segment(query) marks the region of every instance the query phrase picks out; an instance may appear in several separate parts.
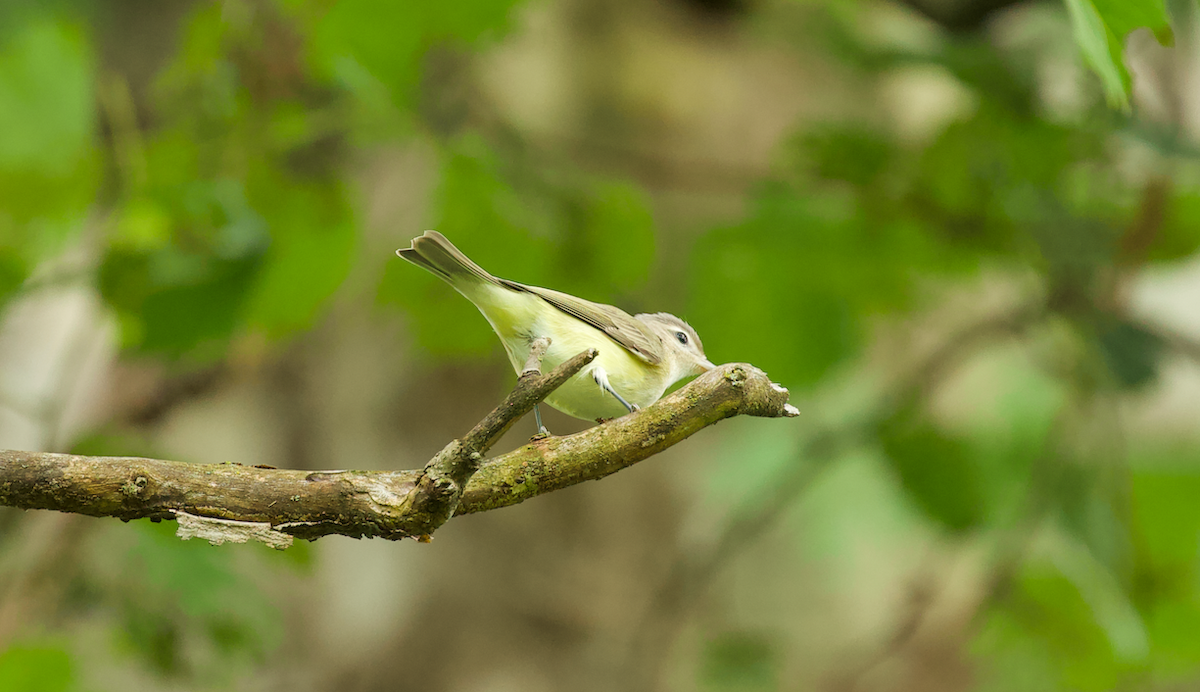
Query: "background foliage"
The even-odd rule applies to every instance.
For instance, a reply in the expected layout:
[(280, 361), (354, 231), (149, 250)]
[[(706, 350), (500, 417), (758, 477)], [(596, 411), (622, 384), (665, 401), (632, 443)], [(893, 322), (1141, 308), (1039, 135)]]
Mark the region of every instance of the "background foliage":
[[(673, 310), (691, 320), (714, 361), (752, 361), (791, 389), (806, 415), (795, 425), (743, 421), (709, 432), (633, 482), (656, 490), (640, 497), (614, 479), (572, 495), (444, 532), (472, 550), (414, 557), (415, 545), (374, 546), (414, 578), (410, 596), (369, 595), (409, 605), (356, 651), (322, 655), (320, 594), (379, 566), (364, 549), (301, 545), (282, 555), (177, 542), (167, 527), (0, 513), (0, 690), (319, 689), (332, 679), (356, 689), (393, 689), (399, 675), (416, 689), (498, 689), (1175, 690), (1200, 684), (1200, 383), (1200, 304), (1172, 277), (1196, 277), (1200, 222), (1195, 111), (1185, 87), (1194, 56), (1195, 6), (1158, 0), (944, 3), (665, 1), (630, 8), (607, 0), (421, 2), (248, 0), (172, 4), (59, 0), (0, 8), (0, 304), (5, 305), (5, 414), (32, 420), (42, 446), (96, 454), (189, 455), (173, 422), (210, 402), (245, 427), (276, 431), (256, 448), (216, 425), (205, 437), (231, 436), (238, 461), (305, 467), (412, 466), (492, 404), (506, 370), (495, 339), (469, 304), (436, 280), (388, 256), (424, 227), (438, 228), (494, 272), (637, 310)], [(111, 343), (98, 393), (73, 389), (87, 354), (66, 349), (58, 394), (39, 395), (11, 344), (47, 341), (61, 295), (91, 296), (82, 343)], [(729, 84), (764, 64), (784, 78), (740, 101)], [(384, 660), (472, 661), (416, 673)], [(71, 397), (88, 400), (86, 422), (68, 425)], [(240, 410), (219, 396), (247, 391), (253, 405)], [(481, 589), (462, 572), (489, 574), (501, 587)], [(464, 602), (453, 618), (433, 606), (446, 598)], [(517, 667), (503, 640), (523, 643)]]

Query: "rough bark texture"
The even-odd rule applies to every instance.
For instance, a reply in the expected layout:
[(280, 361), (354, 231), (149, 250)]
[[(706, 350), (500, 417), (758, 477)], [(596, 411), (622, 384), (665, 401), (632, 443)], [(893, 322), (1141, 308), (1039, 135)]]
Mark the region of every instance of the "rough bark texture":
[(787, 402), (788, 390), (771, 383), (763, 371), (746, 364), (728, 364), (703, 375), (688, 386), (645, 409), (571, 436), (542, 438), (481, 465), (482, 454), (520, 416), (595, 357), (587, 351), (546, 375), (526, 370), (507, 400), (464, 437), (451, 443), (420, 471), (300, 471), (225, 464), (200, 464), (127, 457), (99, 457), (0, 450), (0, 504), (30, 509), (46, 509), (125, 519), (172, 519), (186, 514), (187, 533), (218, 542), (251, 538), (284, 548), (292, 537), (311, 539), (330, 534), (389, 538), (425, 537), (452, 515), (492, 510), (584, 481), (598, 479), (652, 456), (720, 420), (737, 415), (776, 417), (799, 415)]

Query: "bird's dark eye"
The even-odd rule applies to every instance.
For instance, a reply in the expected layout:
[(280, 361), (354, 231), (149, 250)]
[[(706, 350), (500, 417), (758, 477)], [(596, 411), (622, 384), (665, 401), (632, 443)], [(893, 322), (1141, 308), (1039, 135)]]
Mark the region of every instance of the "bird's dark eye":
[(678, 341), (682, 344), (686, 345), (688, 342), (688, 338), (685, 332), (676, 332), (675, 334)]

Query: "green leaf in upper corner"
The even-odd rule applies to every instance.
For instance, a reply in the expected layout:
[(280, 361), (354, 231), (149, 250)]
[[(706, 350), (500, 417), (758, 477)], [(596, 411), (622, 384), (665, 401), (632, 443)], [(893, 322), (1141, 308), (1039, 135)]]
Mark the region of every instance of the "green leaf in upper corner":
[(72, 687), (74, 676), (74, 667), (71, 655), (63, 648), (51, 646), (38, 646), (17, 644), (9, 647), (0, 653), (0, 690), (8, 690), (24, 692), (64, 692)]
[(986, 513), (982, 473), (973, 460), (971, 451), (965, 442), (941, 430), (913, 409), (904, 409), (883, 423), (878, 432), (879, 440), (892, 468), (898, 475), (902, 485), (916, 505), (930, 517), (954, 531), (966, 531), (980, 524)]
[(1164, 0), (1065, 0), (1072, 23), (1076, 41), (1087, 63), (1101, 79), (1109, 105), (1128, 111), (1131, 80), (1123, 62), (1123, 47), (1129, 33), (1143, 27), (1152, 32), (1161, 45), (1173, 45), (1174, 35)]
[(1130, 79), (1121, 57), (1122, 52), (1121, 41), (1107, 24), (1092, 0), (1065, 0), (1069, 12), (1076, 41), (1086, 62), (1100, 78), (1109, 106), (1128, 111)]
[(1124, 41), (1130, 32), (1142, 27), (1148, 28), (1155, 36), (1161, 45), (1168, 46), (1173, 45), (1174, 37), (1169, 17), (1164, 0), (1091, 0), (1098, 14), (1119, 40)]

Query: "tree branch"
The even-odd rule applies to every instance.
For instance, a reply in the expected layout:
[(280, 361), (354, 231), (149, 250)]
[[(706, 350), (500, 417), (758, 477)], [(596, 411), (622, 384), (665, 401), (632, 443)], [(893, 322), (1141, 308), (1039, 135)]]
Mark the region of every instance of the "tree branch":
[(764, 372), (748, 364), (726, 364), (704, 374), (686, 387), (640, 411), (567, 437), (551, 437), (535, 441), (482, 466), (467, 488), (456, 514), (474, 513), (519, 503), (534, 496), (564, 488), (583, 481), (600, 479), (665, 450), (704, 428), (726, 418), (741, 415), (764, 417), (796, 417), (800, 412), (788, 403), (788, 390), (771, 382)]
[(514, 388), (504, 401), (462, 438), (451, 442), (428, 463), (417, 481), (415, 491), (408, 494), (402, 512), (411, 515), (426, 528), (419, 535), (424, 539), (450, 517), (459, 503), (464, 487), (479, 468), (484, 454), (516, 421), (598, 356), (598, 351), (593, 348), (580, 353), (563, 363), (548, 375), (541, 375), (541, 360), (551, 341), (546, 337), (538, 337), (531, 345), (531, 352)]
[(285, 548), (291, 537), (310, 539), (332, 534), (388, 538), (426, 537), (452, 515), (478, 512), (515, 504), (535, 496), (608, 475), (662, 451), (707, 426), (736, 415), (772, 417), (795, 416), (799, 412), (787, 403), (788, 391), (770, 381), (762, 371), (747, 364), (729, 364), (710, 371), (682, 389), (643, 410), (571, 436), (540, 439), (481, 465), (482, 455), (511, 424), (593, 359), (595, 352), (584, 352), (545, 375), (527, 369), (508, 398), (464, 437), (449, 444), (420, 471), (300, 471), (229, 464), (198, 464), (129, 457), (94, 457), (36, 452), (0, 451), (0, 505), (131, 519), (171, 519), (187, 514), (187, 531), (215, 542), (252, 538)]

